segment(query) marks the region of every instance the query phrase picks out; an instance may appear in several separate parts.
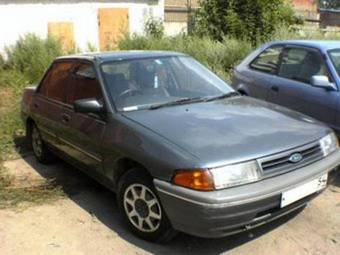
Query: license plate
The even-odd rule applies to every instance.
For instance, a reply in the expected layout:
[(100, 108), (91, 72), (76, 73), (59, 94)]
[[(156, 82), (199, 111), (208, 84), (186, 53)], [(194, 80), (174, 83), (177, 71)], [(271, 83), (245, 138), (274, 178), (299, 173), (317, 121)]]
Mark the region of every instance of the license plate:
[(328, 174), (325, 174), (309, 182), (282, 193), (281, 200), (281, 208), (293, 203), (305, 197), (323, 189), (326, 187), (327, 183)]

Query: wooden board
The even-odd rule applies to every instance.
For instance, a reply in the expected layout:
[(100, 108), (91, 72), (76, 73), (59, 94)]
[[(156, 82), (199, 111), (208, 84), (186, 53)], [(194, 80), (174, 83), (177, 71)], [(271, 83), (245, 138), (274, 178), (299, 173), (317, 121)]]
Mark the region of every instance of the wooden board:
[(75, 48), (74, 31), (74, 26), (72, 22), (49, 22), (48, 25), (48, 35), (57, 39), (61, 42), (63, 50), (66, 51), (70, 51), (74, 49)]
[(128, 8), (99, 8), (98, 11), (98, 18), (99, 38), (100, 50), (109, 50), (117, 48), (118, 41), (125, 35), (123, 34), (128, 33), (129, 23), (129, 12)]

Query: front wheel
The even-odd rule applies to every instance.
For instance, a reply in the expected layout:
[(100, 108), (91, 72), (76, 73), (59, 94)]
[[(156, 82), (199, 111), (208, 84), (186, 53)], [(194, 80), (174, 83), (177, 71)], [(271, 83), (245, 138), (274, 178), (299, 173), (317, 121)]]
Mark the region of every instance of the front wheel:
[(162, 207), (151, 179), (148, 175), (143, 173), (141, 169), (134, 169), (127, 172), (121, 179), (119, 183), (117, 200), (118, 199), (120, 210), (125, 220), (133, 233), (139, 237), (148, 241), (157, 242), (166, 242), (171, 240), (175, 236), (176, 232), (172, 227)]

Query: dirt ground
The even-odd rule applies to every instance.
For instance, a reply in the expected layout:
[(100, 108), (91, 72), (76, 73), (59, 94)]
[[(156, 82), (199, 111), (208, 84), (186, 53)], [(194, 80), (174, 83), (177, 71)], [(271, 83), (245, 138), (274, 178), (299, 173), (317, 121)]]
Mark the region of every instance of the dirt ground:
[(248, 232), (221, 239), (203, 239), (181, 234), (174, 240), (166, 245), (158, 245), (142, 241), (129, 233), (121, 222), (118, 213), (114, 195), (78, 171), (63, 163), (59, 163), (48, 166), (39, 165), (32, 157), (5, 162), (6, 167), (15, 175), (19, 184), (27, 186), (34, 185), (44, 178), (55, 178), (57, 183), (62, 186), (66, 196), (48, 204), (31, 206), (24, 206), (14, 209), (0, 210), (0, 255), (55, 254), (65, 254), (69, 255), (86, 254), (147, 254), (151, 253), (160, 254), (262, 254), (340, 254), (340, 174), (331, 186), (302, 212), (287, 216), (277, 221)]

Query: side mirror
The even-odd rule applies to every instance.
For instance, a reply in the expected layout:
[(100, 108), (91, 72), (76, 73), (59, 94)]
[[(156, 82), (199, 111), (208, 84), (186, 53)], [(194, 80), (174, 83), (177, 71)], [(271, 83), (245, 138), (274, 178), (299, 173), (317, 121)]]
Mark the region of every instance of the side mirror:
[(323, 88), (327, 90), (335, 90), (335, 88), (334, 84), (330, 82), (328, 77), (323, 75), (315, 75), (311, 77), (311, 85), (316, 87)]
[(89, 98), (91, 99), (84, 99), (76, 100), (74, 103), (74, 108), (75, 112), (82, 113), (90, 113), (99, 114), (103, 113), (104, 108), (102, 104), (95, 99)]

